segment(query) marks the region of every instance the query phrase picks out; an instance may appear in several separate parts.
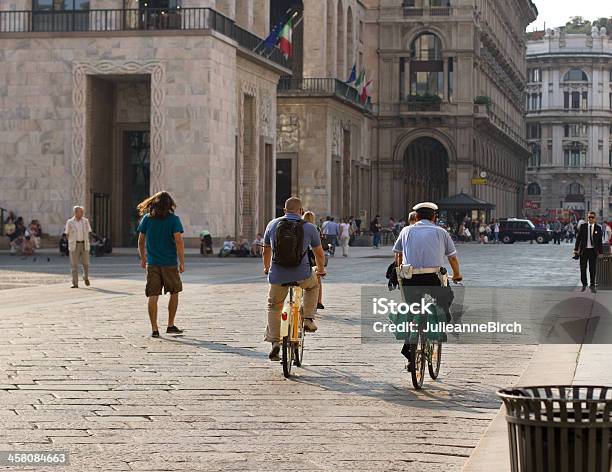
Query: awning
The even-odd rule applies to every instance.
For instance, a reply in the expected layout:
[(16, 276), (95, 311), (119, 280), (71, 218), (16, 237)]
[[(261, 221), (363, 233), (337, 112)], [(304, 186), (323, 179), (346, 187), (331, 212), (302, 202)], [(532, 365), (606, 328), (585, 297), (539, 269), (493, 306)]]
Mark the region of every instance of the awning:
[(465, 193), (461, 192), (461, 193), (448, 197), (442, 199), (436, 202), (440, 210), (489, 210), (495, 208), (495, 205)]

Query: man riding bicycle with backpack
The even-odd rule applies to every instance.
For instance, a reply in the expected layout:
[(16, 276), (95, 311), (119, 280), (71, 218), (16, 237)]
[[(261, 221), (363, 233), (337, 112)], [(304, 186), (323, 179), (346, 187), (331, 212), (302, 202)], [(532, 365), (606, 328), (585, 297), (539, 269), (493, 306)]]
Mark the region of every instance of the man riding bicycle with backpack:
[[(315, 332), (317, 327), (314, 321), (314, 316), (317, 306), (319, 286), (318, 278), (326, 275), (324, 266), (325, 258), (318, 230), (313, 224), (304, 221), (301, 217), (303, 213), (301, 200), (296, 197), (291, 197), (285, 201), (284, 216), (270, 221), (265, 231), (263, 253), (264, 273), (268, 275), (270, 286), (268, 300), (268, 323), (264, 340), (272, 343), (272, 348), (268, 358), (273, 361), (279, 361), (281, 344), (280, 332), (281, 314), (283, 304), (288, 292), (289, 287), (285, 285), (296, 281), (303, 290), (304, 329), (309, 332)], [(315, 254), (316, 270), (311, 268), (307, 255), (309, 246)]]

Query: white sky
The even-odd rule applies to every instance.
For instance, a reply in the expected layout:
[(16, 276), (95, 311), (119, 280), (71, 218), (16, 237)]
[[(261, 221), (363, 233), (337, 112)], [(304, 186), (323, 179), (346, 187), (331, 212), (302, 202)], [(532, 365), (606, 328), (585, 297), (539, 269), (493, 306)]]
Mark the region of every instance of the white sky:
[(612, 16), (612, 3), (608, 0), (582, 0), (578, 1), (572, 0), (533, 0), (539, 12), (537, 20), (527, 27), (527, 31), (542, 30), (545, 22), (547, 28), (552, 28), (558, 26), (563, 26), (572, 16), (581, 16), (592, 21), (600, 17), (608, 17)]

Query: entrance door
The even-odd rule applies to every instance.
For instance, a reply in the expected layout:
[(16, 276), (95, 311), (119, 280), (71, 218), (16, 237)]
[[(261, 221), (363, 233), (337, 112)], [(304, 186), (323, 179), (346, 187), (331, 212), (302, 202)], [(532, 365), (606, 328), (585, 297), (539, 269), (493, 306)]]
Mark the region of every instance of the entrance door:
[(284, 205), (286, 200), (292, 196), (292, 159), (276, 159), (276, 217), (283, 216), (284, 212)]
[(136, 231), (140, 217), (136, 208), (139, 203), (150, 195), (150, 160), (149, 131), (126, 131), (123, 133), (124, 151), (124, 184), (123, 188), (124, 202), (122, 219), (123, 233), (123, 244), (130, 247), (137, 246), (137, 235)]

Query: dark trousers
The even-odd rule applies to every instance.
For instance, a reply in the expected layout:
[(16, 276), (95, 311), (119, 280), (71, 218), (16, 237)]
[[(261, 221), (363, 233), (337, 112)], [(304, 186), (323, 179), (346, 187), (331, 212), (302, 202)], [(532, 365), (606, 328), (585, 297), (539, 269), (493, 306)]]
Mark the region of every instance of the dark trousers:
[[(437, 303), (445, 310), (447, 317), (446, 321), (450, 321), (450, 308), (453, 298), (451, 287), (442, 287), (439, 277), (435, 274), (418, 274), (409, 279), (401, 279), (401, 286), (404, 296), (404, 300), (408, 303), (420, 302), (424, 295), (428, 294), (435, 298)], [(410, 359), (410, 354), (411, 346), (407, 338), (400, 352), (408, 359)]]
[(581, 281), (583, 286), (587, 286), (587, 275), (586, 271), (588, 262), (590, 281), (591, 285), (594, 285), (596, 282), (596, 275), (597, 253), (594, 248), (589, 249), (585, 248), (580, 255), (580, 261)]
[(560, 244), (561, 238), (561, 233), (556, 231), (553, 233), (554, 243), (555, 244)]

